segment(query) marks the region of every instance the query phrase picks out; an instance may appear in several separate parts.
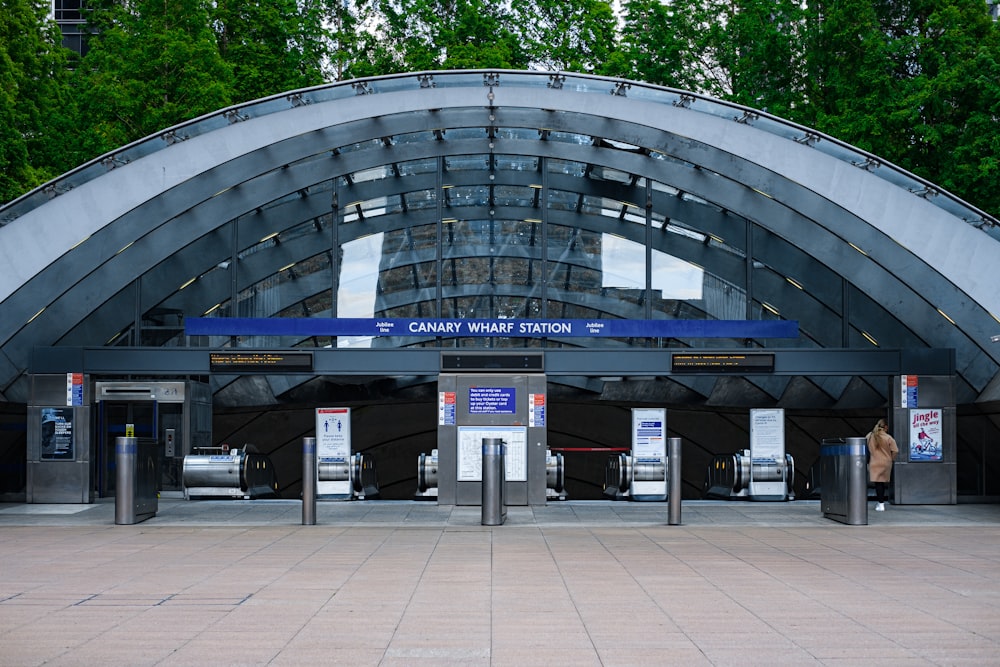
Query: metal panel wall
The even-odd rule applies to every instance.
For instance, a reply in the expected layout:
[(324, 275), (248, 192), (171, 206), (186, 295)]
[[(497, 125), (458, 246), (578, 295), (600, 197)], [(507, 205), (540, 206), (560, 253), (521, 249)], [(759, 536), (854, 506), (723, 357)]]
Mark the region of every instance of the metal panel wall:
[[(507, 480), (505, 486), (505, 499), (507, 505), (544, 505), (546, 501), (546, 456), (547, 442), (544, 411), (546, 380), (545, 374), (441, 374), (438, 379), (439, 405), (438, 436), (438, 503), (442, 505), (480, 505), (482, 501), (482, 478), (475, 479), (475, 465), (481, 437), (502, 437), (507, 443)], [(543, 408), (539, 417), (530, 417), (530, 401), (540, 395)]]
[(83, 405), (67, 405), (67, 374), (35, 375), (31, 377), (31, 395), (27, 413), (27, 456), (26, 503), (90, 503), (93, 499), (90, 435), (91, 429), (91, 395), (89, 379), (85, 376), (83, 386)]
[[(957, 413), (954, 396), (954, 381), (952, 376), (911, 376), (911, 385), (909, 393), (904, 383), (907, 376), (897, 375), (892, 378), (891, 391), (893, 403), (891, 428), (900, 450), (893, 472), (893, 503), (898, 504), (957, 504)], [(940, 436), (936, 445), (938, 449), (932, 458), (917, 456), (916, 450), (914, 418), (916, 414), (930, 415), (939, 420)]]

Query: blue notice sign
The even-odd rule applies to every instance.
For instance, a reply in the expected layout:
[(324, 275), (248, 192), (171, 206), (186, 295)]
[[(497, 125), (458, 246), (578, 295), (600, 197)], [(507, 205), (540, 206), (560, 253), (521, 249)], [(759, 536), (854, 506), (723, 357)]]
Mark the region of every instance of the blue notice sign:
[(515, 400), (516, 390), (512, 387), (470, 387), (469, 392), (469, 414), (516, 414), (516, 404)]
[(797, 338), (799, 334), (798, 322), (781, 320), (650, 320), (608, 319), (581, 320), (577, 319), (451, 319), (429, 318), (277, 318), (185, 318), (185, 334), (190, 335), (348, 336), (515, 337), (523, 338), (544, 337), (654, 337), (679, 338)]

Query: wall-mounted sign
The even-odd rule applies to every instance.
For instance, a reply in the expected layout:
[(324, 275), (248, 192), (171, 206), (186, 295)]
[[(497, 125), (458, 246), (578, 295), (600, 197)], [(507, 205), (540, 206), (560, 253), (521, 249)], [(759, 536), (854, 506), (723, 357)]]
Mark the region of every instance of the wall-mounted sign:
[(771, 353), (673, 353), (671, 360), (671, 370), (675, 373), (696, 372), (731, 373), (773, 372), (775, 355)]
[(41, 409), (41, 460), (73, 460), (75, 454), (73, 436), (73, 409), (69, 407), (64, 408), (47, 407)]
[(84, 390), (83, 373), (67, 373), (67, 389), (66, 406), (83, 406)]
[(470, 387), (468, 396), (469, 414), (516, 414), (516, 390), (512, 387)]
[(799, 334), (798, 322), (785, 320), (728, 320), (534, 319), (358, 318), (185, 318), (185, 335), (204, 335), (334, 336), (515, 337), (639, 337), (682, 338), (797, 338)]
[(457, 394), (453, 391), (446, 391), (444, 392), (439, 392), (439, 425), (455, 425), (457, 412)]
[(937, 408), (930, 409), (909, 410), (909, 461), (942, 461), (942, 410)]
[(919, 406), (919, 395), (918, 391), (919, 387), (919, 375), (902, 375), (900, 384), (901, 394), (901, 407), (906, 408), (915, 408)]
[(209, 359), (211, 372), (225, 373), (250, 372), (256, 373), (273, 372), (311, 372), (313, 368), (313, 355), (309, 352), (282, 352), (260, 351), (249, 351), (245, 352), (210, 352)]
[(546, 395), (543, 393), (528, 393), (528, 423), (529, 427), (544, 427), (546, 424)]

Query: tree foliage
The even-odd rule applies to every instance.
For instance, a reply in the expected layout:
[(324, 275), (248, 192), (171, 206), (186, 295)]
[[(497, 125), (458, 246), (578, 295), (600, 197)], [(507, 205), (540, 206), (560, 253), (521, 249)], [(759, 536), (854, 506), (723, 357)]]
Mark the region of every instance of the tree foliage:
[(317, 85), (324, 82), (323, 66), (328, 53), (323, 24), (326, 17), (326, 6), (311, 0), (301, 3), (296, 0), (269, 0), (265, 2), (247, 2), (243, 0), (215, 0), (211, 16), (220, 55), (233, 71), (231, 98), (235, 102), (253, 100), (288, 90)]
[(1, 0), (0, 15), (0, 201), (7, 201), (73, 167), (80, 156), (74, 149), (62, 145), (62, 135), (74, 126), (70, 115), (72, 103), (68, 81), (68, 52), (60, 47), (61, 36), (57, 27), (47, 20), (48, 4), (29, 0)]
[(1000, 213), (1000, 29), (980, 0), (817, 0), (804, 3), (793, 0), (511, 0), (499, 3), (477, 0), (89, 0), (89, 53), (80, 61), (60, 46), (59, 30), (47, 18), (49, 3), (42, 0), (0, 0), (0, 201), (10, 199), (88, 159), (182, 121), (239, 102), (343, 78), (435, 69), (537, 69), (608, 74), (699, 92), (765, 110), (834, 136), (912, 171), (995, 214)]
[(358, 62), (351, 72), (371, 74), (439, 69), (522, 68), (528, 65), (527, 57), (511, 28), (511, 16), (502, 3), (494, 3), (487, 0), (380, 0), (378, 5), (379, 17), (375, 20), (380, 29), (376, 45), (368, 42), (376, 55), (367, 67)]
[(204, 0), (138, 0), (131, 2), (106, 0), (93, 4), (89, 17), (93, 35), (89, 40), (89, 50), (78, 70), (77, 88), (87, 132), (85, 138), (91, 154), (100, 154), (178, 123), (228, 105), (232, 98), (232, 71), (219, 52), (209, 21), (209, 6)]
[(512, 0), (512, 10), (517, 18), (518, 34), (534, 67), (547, 70), (583, 72), (592, 73), (599, 71), (615, 49), (617, 39), (615, 19), (611, 4), (605, 0)]

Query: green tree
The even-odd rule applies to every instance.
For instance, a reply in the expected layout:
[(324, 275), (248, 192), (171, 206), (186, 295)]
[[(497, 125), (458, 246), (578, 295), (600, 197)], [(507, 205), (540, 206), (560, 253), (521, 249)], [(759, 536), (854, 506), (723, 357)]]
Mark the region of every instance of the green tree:
[(688, 25), (689, 15), (683, 12), (677, 12), (675, 3), (666, 4), (658, 0), (631, 0), (623, 3), (623, 24), (618, 50), (609, 56), (600, 70), (603, 74), (623, 77), (655, 84), (695, 91), (698, 87), (696, 80), (688, 76), (695, 64), (692, 58), (693, 46), (690, 40), (695, 31)]
[(510, 26), (511, 18), (501, 3), (493, 3), (482, 0), (382, 0), (379, 5), (380, 17), (376, 22), (382, 27), (377, 46), (369, 40), (368, 45), (373, 55), (368, 68), (359, 63), (352, 68), (354, 74), (365, 74), (442, 69), (501, 68), (524, 68), (528, 60)]
[(68, 134), (76, 127), (68, 79), (67, 65), (69, 52), (61, 46), (61, 35), (56, 25), (48, 19), (48, 4), (31, 0), (1, 0), (0, 15), (0, 201), (10, 200), (50, 179), (75, 165), (79, 157)]
[(616, 49), (617, 39), (616, 21), (611, 3), (605, 0), (512, 0), (511, 5), (518, 33), (533, 67), (553, 71), (568, 71), (590, 73), (602, 71), (607, 60)]
[(917, 0), (913, 2), (868, 3), (859, 0), (811, 4), (807, 45), (809, 78), (808, 106), (795, 110), (792, 117), (916, 173), (986, 210), (1000, 213), (1000, 103), (1000, 28), (978, 0)]
[(5, 202), (15, 198), (30, 188), (33, 180), (29, 163), (26, 141), (19, 128), (17, 104), (17, 87), (14, 63), (5, 49), (0, 54), (0, 202)]
[(385, 73), (379, 63), (391, 62), (391, 57), (384, 53), (385, 47), (365, 26), (376, 23), (376, 16), (378, 0), (321, 0), (327, 47), (327, 62), (326, 77), (330, 80), (340, 80), (350, 77), (354, 68), (358, 66), (371, 68), (373, 72)]
[(727, 99), (742, 104), (785, 116), (804, 101), (804, 77), (802, 35), (804, 27), (804, 16), (801, 4), (790, 0), (754, 0), (736, 4), (720, 3), (713, 8), (723, 12), (724, 24), (717, 22), (706, 34), (706, 48), (713, 53)]
[(256, 99), (288, 90), (317, 85), (323, 82), (323, 65), (327, 52), (323, 22), (325, 17), (326, 7), (317, 1), (273, 0), (262, 2), (243, 0), (216, 0), (212, 15), (219, 51), (233, 71), (232, 101), (237, 102)]
[(802, 5), (788, 0), (746, 0), (736, 3), (719, 0), (675, 0), (666, 4), (656, 0), (630, 0), (624, 3), (624, 26), (621, 44), (622, 59), (638, 79), (702, 93), (781, 114), (802, 103), (804, 92), (803, 46), (801, 37), (804, 26)]
[(231, 101), (232, 71), (220, 55), (209, 22), (208, 4), (203, 0), (138, 0), (134, 2), (104, 0), (95, 4), (89, 14), (89, 22), (94, 33), (89, 42), (89, 50), (77, 72), (77, 82), (86, 134), (86, 148), (91, 155), (97, 155), (156, 132), (175, 124), (227, 106)]

